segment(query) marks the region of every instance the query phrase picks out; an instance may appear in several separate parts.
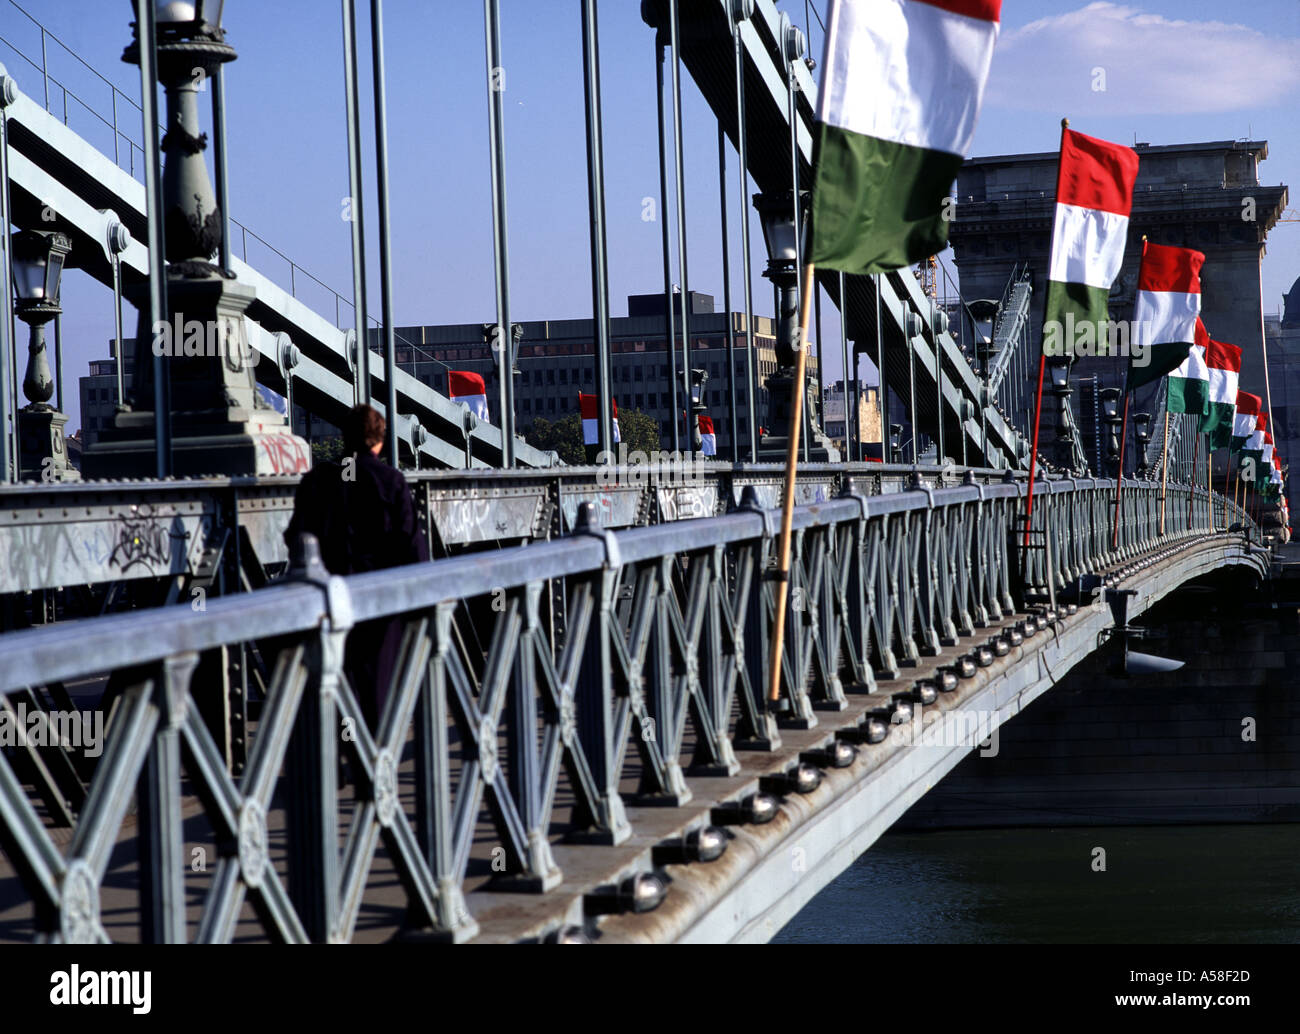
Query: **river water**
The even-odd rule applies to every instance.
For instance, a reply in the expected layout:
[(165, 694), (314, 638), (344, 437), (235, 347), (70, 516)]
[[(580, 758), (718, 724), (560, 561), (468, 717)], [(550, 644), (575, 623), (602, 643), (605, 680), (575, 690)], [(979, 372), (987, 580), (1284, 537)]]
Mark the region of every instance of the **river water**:
[(886, 835), (811, 901), (772, 941), (776, 943), (1300, 943), (1300, 824), (1265, 825), (1010, 829)]

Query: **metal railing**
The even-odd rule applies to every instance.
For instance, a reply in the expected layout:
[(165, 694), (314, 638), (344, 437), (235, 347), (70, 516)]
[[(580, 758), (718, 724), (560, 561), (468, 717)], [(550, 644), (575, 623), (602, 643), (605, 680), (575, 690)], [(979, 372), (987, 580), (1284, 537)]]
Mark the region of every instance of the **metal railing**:
[[(190, 608), (72, 622), (6, 636), (0, 698), (106, 673), (119, 701), (104, 750), (87, 785), (67, 852), (59, 851), (8, 758), (0, 758), (0, 842), (33, 904), (37, 937), (77, 941), (108, 940), (99, 897), (134, 791), (139, 811), (140, 932), (145, 941), (186, 941), (187, 863), (192, 846), (182, 825), (182, 793), (197, 795), (212, 829), (216, 862), (201, 886), (197, 941), (232, 940), (246, 897), (273, 941), (348, 940), (353, 935), (377, 845), (382, 840), (408, 897), (413, 922), (453, 941), (476, 935), (464, 890), (472, 856), (498, 859), (489, 889), (551, 891), (563, 878), (551, 846), (556, 825), (609, 845), (633, 835), (619, 786), (629, 746), (639, 752), (639, 801), (679, 807), (692, 798), (686, 775), (737, 773), (737, 751), (774, 751), (781, 732), (762, 691), (775, 583), (763, 577), (774, 552), (774, 521), (751, 490), (732, 514), (692, 522), (688, 545), (671, 524), (608, 533), (586, 507), (573, 534), (561, 540), (341, 578), (327, 576), (306, 541), (288, 583)], [(781, 662), (787, 725), (808, 727), (814, 706), (843, 707), (847, 692), (868, 692), (906, 664), (1024, 610), (1029, 593), (1058, 591), (1079, 576), (1124, 564), (1123, 575), (1182, 548), (1242, 542), (1213, 534), (1223, 523), (1249, 521), (1231, 502), (1185, 485), (1170, 485), (1165, 533), (1157, 485), (1126, 483), (1118, 546), (1112, 546), (1113, 480), (1049, 482), (1036, 497), (1033, 528), (1042, 545), (1026, 552), (1022, 588), (1015, 556), (1026, 486), (1013, 482), (867, 496), (856, 493), (795, 510), (791, 586), (797, 597)], [(212, 698), (211, 657), (236, 646), (263, 660), (264, 698), (243, 777), (231, 778), (202, 715)], [(353, 683), (345, 643), (383, 620), (400, 632), (393, 673), (375, 728), (365, 718), (368, 687)], [(338, 751), (351, 761), (357, 797), (341, 855)], [(268, 850), (272, 801), (285, 810), (287, 854), (280, 862)], [(413, 738), (414, 805), (403, 802), (397, 771)], [(562, 770), (573, 813), (556, 815)]]

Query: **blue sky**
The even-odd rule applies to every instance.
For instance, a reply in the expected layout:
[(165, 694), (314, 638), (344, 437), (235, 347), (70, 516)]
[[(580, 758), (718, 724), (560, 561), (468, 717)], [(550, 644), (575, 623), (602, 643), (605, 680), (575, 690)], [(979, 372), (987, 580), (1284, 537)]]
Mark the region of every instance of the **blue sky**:
[[(1078, 130), (1122, 142), (1170, 143), (1246, 137), (1269, 140), (1270, 159), (1260, 165), (1263, 182), (1300, 183), (1300, 4), (1295, 0), (1257, 0), (1227, 8), (1209, 0), (1136, 0), (1131, 4), (1006, 0), (1002, 33), (973, 153), (984, 154), (1055, 149), (1063, 113)], [(390, 0), (385, 4), (396, 318), (399, 324), (488, 321), (494, 314), (482, 5), (478, 0)], [(226, 1), (225, 25), (241, 57), (228, 71), (232, 215), (344, 296), (351, 296), (349, 227), (341, 216), (347, 184), (339, 12), (336, 0)], [(591, 315), (579, 5), (577, 0), (502, 0), (513, 317), (522, 320)], [(626, 294), (662, 289), (660, 225), (643, 220), (643, 198), (658, 198), (653, 40), (634, 0), (603, 0), (601, 22), (612, 312), (624, 315)], [(687, 74), (683, 77), (690, 287), (722, 297), (715, 123)], [(128, 93), (138, 94), (138, 70), (119, 61), (132, 18), (127, 0), (26, 0), (22, 5), (84, 59)], [(75, 382), (91, 358), (105, 355), (112, 328), (110, 293), (74, 271), (65, 280), (66, 407), (79, 427)], [(1276, 228), (1264, 264), (1264, 309), (1271, 313), (1300, 271), (1300, 223)], [(109, 91), (50, 43), (50, 66), (79, 97), (107, 112)], [(39, 56), (39, 33), (5, 0), (0, 0), (0, 33), (30, 55)], [(29, 93), (40, 96), (40, 75), (0, 44), (0, 59)], [(287, 266), (250, 243), (249, 261), (287, 286)], [(70, 124), (96, 142), (93, 120), (72, 103)], [(739, 222), (732, 218), (734, 292), (738, 295)], [(770, 309), (768, 285), (755, 275), (757, 310)], [(824, 329), (830, 351), (837, 351), (838, 324), (828, 312)], [(803, 25), (804, 0), (787, 0), (778, 5)], [(764, 248), (754, 226), (754, 273), (761, 271)], [(320, 292), (306, 297), (328, 314), (334, 297)], [(371, 312), (378, 312), (377, 261), (372, 261)], [(1092, 90), (1096, 67), (1106, 68), (1106, 92)], [(729, 202), (736, 209), (734, 158), (728, 177)], [(820, 59), (821, 31), (814, 23), (811, 52)]]

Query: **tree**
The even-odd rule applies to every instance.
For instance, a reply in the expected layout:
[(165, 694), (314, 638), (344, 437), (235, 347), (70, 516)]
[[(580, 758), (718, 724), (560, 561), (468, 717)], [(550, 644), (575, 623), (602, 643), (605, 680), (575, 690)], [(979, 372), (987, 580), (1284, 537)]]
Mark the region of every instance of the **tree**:
[(571, 465), (584, 465), (587, 461), (584, 449), (581, 422), (578, 414), (572, 413), (553, 421), (540, 416), (523, 432), (525, 440), (529, 445), (544, 451), (551, 450), (557, 452), (562, 462)]
[(310, 443), (313, 465), (331, 461), (339, 460), (344, 454), (343, 442), (341, 437), (331, 437)]
[(640, 450), (647, 458), (661, 449), (660, 431), (658, 421), (648, 414), (637, 409), (620, 411), (619, 422), (622, 441), (626, 443), (628, 456)]
[[(523, 432), (525, 440), (535, 448), (556, 451), (564, 463), (571, 465), (582, 465), (596, 462), (596, 453), (594, 447), (590, 450), (584, 445), (581, 421), (578, 413), (571, 413), (553, 421), (540, 416)], [(619, 419), (620, 434), (628, 455), (640, 451), (647, 457), (661, 448), (658, 423), (652, 416), (636, 409), (620, 410)]]

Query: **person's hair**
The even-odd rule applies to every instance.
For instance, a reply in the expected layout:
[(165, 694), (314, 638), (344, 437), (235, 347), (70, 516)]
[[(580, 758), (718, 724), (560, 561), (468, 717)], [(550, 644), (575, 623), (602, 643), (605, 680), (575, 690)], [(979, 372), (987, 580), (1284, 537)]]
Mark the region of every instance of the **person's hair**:
[(386, 420), (374, 408), (366, 404), (358, 404), (350, 410), (342, 428), (345, 449), (352, 453), (366, 451), (384, 440), (386, 431)]

